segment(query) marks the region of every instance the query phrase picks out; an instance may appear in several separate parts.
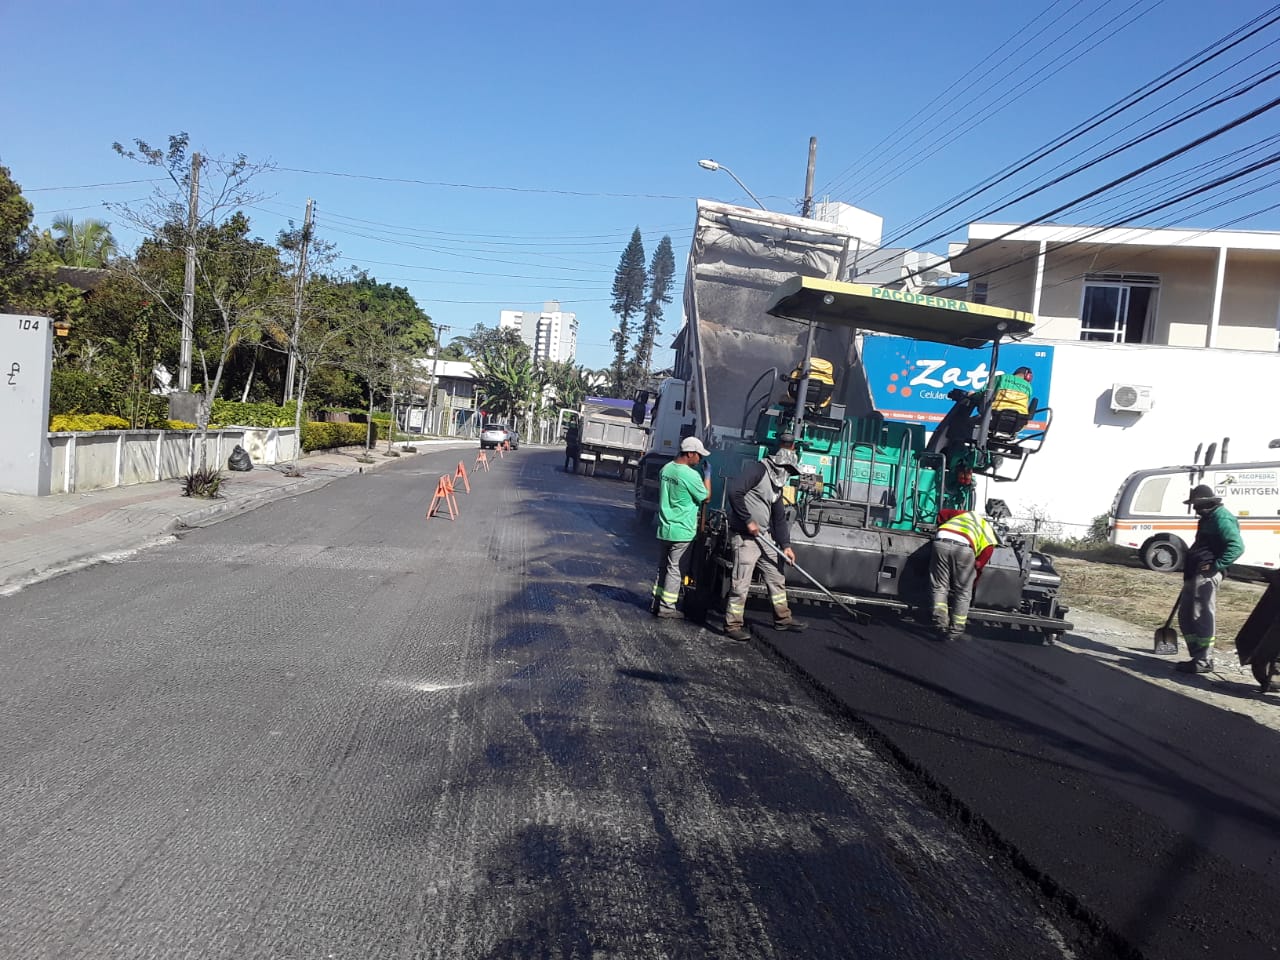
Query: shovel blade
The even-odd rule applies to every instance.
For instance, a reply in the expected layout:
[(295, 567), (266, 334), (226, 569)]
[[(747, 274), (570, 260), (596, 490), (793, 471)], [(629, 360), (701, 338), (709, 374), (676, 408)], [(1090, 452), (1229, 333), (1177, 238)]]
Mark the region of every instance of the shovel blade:
[(1156, 629), (1154, 636), (1153, 652), (1158, 655), (1175, 655), (1178, 651), (1178, 636), (1176, 631), (1169, 627)]

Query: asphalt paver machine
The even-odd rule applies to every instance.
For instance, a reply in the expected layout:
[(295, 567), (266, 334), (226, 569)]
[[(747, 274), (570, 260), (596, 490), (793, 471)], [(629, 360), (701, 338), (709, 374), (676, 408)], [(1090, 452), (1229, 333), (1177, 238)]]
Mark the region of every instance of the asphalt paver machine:
[(785, 434), (794, 439), (802, 470), (784, 492), (792, 544), (799, 565), (827, 588), (819, 591), (794, 569), (788, 570), (788, 588), (795, 599), (823, 603), (832, 596), (858, 611), (910, 612), (928, 607), (928, 564), (941, 510), (984, 508), (1002, 538), (977, 583), (970, 622), (1029, 630), (1051, 641), (1070, 628), (1058, 596), (1061, 581), (1048, 556), (1035, 551), (1006, 527), (1009, 512), (1000, 499), (977, 505), (978, 477), (1013, 481), (1045, 440), (1052, 411), (1037, 411), (1043, 427), (1026, 433), (1004, 423), (992, 406), (994, 382), (983, 391), (953, 394), (954, 406), (927, 441), (923, 424), (887, 421), (877, 412), (848, 417), (830, 405), (831, 365), (813, 354), (815, 343), (824, 333), (871, 331), (991, 351), (989, 370), (998, 370), (1000, 343), (1029, 335), (1033, 321), (1024, 313), (940, 297), (797, 275), (776, 287), (765, 310), (771, 317), (802, 326), (804, 353), (788, 374), (767, 369), (744, 394), (741, 429), (703, 438), (712, 449), (713, 496), (695, 552), (686, 612), (707, 616), (722, 608), (732, 564), (725, 489), (746, 463), (775, 451)]

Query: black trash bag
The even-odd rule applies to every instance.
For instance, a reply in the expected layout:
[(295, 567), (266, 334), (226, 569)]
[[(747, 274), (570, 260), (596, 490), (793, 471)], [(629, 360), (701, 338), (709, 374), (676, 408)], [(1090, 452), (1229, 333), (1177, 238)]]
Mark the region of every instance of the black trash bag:
[(234, 448), (228, 460), (228, 467), (231, 471), (242, 472), (247, 472), (253, 469), (253, 463), (247, 451), (241, 446), (237, 444)]

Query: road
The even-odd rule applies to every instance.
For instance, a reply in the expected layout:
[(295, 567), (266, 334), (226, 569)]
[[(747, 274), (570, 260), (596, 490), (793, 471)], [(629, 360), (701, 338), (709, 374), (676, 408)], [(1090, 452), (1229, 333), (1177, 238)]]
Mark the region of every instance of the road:
[(687, 623), (653, 620), (645, 611), (655, 553), (650, 531), (635, 527), (622, 483), (559, 473), (560, 452), (524, 448), (475, 478), (457, 521), (422, 517), (436, 478), (459, 454), (437, 451), (203, 528), (119, 562), (99, 565), (0, 598), (0, 763), (0, 956), (28, 958), (801, 958), (1109, 958), (1122, 953), (1111, 937), (1072, 917), (1069, 899), (1032, 882), (1000, 840), (968, 826), (897, 762), (762, 643), (735, 644)]

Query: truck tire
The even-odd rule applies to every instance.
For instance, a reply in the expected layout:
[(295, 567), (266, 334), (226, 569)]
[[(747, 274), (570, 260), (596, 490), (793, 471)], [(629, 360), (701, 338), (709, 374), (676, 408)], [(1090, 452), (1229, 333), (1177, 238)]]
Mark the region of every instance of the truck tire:
[(1181, 569), (1185, 558), (1186, 548), (1182, 541), (1175, 537), (1149, 539), (1140, 549), (1140, 558), (1145, 568), (1159, 572), (1174, 572)]
[(595, 475), (596, 465), (596, 461), (585, 461), (583, 464), (583, 474), (588, 477), (592, 477)]

